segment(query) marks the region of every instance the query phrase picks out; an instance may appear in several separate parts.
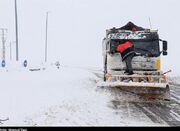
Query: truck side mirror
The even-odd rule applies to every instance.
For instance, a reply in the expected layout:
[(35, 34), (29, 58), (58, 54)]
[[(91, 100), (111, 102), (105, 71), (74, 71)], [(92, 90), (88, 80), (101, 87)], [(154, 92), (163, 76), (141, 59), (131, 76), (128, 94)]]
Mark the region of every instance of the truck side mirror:
[(168, 45), (167, 41), (163, 41), (163, 51), (167, 51), (168, 47)]
[(163, 51), (163, 55), (166, 56), (168, 55), (168, 52), (167, 51)]
[(168, 53), (167, 54), (168, 46), (168, 42), (167, 41), (163, 41), (163, 54), (165, 57)]

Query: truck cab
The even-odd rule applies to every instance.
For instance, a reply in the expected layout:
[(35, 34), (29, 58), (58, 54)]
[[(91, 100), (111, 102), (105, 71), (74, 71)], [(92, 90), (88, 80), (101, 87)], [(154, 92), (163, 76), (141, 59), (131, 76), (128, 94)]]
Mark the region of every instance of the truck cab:
[[(154, 30), (146, 29), (137, 30), (140, 29), (135, 25), (133, 23), (132, 28), (136, 28), (136, 31), (129, 30), (125, 30), (113, 28), (109, 30), (106, 31), (106, 37), (103, 41), (103, 47), (104, 65), (106, 65), (109, 70), (122, 71), (126, 69), (126, 66), (124, 62), (122, 62), (121, 54), (116, 50), (117, 46), (124, 41), (130, 41), (132, 42), (134, 46), (134, 50), (136, 54), (132, 61), (132, 66), (134, 71), (160, 71), (161, 69), (161, 59), (160, 61), (161, 54), (163, 55), (167, 55), (167, 41), (164, 41), (159, 38), (158, 31)], [(107, 61), (105, 60), (107, 57)]]

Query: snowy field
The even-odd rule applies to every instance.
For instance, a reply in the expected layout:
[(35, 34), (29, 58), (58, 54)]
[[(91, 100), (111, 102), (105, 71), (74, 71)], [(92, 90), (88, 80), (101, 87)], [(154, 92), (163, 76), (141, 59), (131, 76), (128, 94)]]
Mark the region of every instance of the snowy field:
[[(65, 126), (135, 126), (168, 126), (180, 125), (180, 118), (179, 103), (176, 102), (178, 98), (173, 101), (175, 102), (167, 103), (157, 103), (145, 101), (135, 95), (115, 89), (96, 88), (97, 75), (94, 74), (94, 71), (77, 68), (62, 67), (58, 70), (55, 66), (47, 66), (46, 70), (36, 71), (33, 72), (28, 69), (23, 69), (14, 71), (10, 69), (0, 69), (0, 76), (1, 83), (0, 90), (0, 101), (1, 105), (0, 112), (0, 119), (9, 119), (6, 121), (2, 122), (1, 126)], [(158, 110), (155, 113), (154, 110)], [(180, 91), (179, 88), (176, 90)]]

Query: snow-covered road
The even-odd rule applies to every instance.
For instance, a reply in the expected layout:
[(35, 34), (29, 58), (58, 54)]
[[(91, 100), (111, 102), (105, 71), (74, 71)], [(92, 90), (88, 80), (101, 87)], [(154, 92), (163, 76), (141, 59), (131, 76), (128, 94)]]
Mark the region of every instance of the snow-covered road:
[(13, 71), (7, 71), (1, 70), (0, 81), (1, 81), (0, 92), (0, 119), (10, 118), (8, 121), (3, 122), (2, 126), (15, 126), (19, 125), (28, 126), (65, 126), (63, 125), (72, 126), (153, 126), (180, 126), (180, 87), (172, 86), (172, 100), (169, 102), (162, 102), (146, 101), (138, 96), (117, 89), (101, 88), (97, 88), (96, 85), (97, 76), (89, 70), (75, 68), (63, 67), (58, 70), (54, 67), (49, 67), (45, 70), (35, 72), (31, 72), (27, 70)]

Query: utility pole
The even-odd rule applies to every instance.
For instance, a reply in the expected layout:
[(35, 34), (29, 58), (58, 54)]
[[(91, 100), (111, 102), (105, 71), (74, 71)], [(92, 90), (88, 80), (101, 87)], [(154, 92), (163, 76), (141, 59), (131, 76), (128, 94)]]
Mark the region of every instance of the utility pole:
[(46, 31), (45, 44), (45, 62), (47, 62), (47, 59), (48, 55), (47, 57), (48, 53), (48, 22), (49, 12), (47, 12), (46, 15)]
[(19, 43), (18, 36), (18, 19), (17, 6), (17, 0), (15, 0), (15, 22), (16, 36), (16, 61), (19, 61), (19, 50), (18, 43), (19, 45), (18, 41)]
[(7, 37), (6, 39), (7, 29), (3, 28), (0, 29), (2, 33), (1, 34), (2, 38), (1, 36), (2, 42), (2, 60), (5, 60), (6, 58), (6, 44), (5, 46), (6, 41)]
[(12, 43), (10, 41), (10, 61), (12, 61)]

